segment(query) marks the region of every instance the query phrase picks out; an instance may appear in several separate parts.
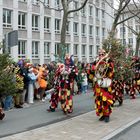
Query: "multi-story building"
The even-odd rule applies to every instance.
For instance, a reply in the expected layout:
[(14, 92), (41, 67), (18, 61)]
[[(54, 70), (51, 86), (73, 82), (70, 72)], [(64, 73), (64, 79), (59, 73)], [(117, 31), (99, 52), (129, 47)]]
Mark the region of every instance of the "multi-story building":
[[(41, 63), (39, 64), (47, 63), (56, 59), (54, 54), (57, 54), (58, 52), (60, 40), (60, 35), (63, 12), (60, 0), (40, 0), (43, 2), (39, 2), (38, 0), (0, 0), (0, 41), (3, 41), (4, 35), (14, 30), (18, 30), (18, 46), (13, 49), (14, 52), (12, 56), (16, 60), (20, 58), (28, 58), (33, 63)], [(101, 47), (102, 42), (106, 37), (111, 26), (112, 22), (112, 18), (108, 16), (107, 12), (112, 15), (113, 11), (105, 2), (104, 0), (89, 0), (85, 7), (80, 11), (71, 14), (68, 20), (66, 37), (67, 49), (67, 53), (72, 54), (76, 57), (78, 57), (79, 61), (83, 61), (92, 62), (98, 51), (99, 47)], [(70, 3), (70, 8), (78, 8), (84, 0), (75, 0)], [(113, 0), (107, 0), (112, 4), (113, 4)]]
[[(135, 14), (139, 12), (137, 8), (138, 6), (139, 8), (138, 4), (137, 7), (133, 4), (131, 4), (129, 5), (129, 9), (127, 8), (125, 9), (120, 18), (120, 21), (125, 20), (123, 19), (133, 16), (135, 17), (131, 18), (123, 23), (118, 25), (117, 28), (117, 36), (120, 40), (123, 45), (125, 45), (125, 46), (130, 48), (130, 51), (134, 52), (132, 54), (134, 55), (136, 48), (136, 41), (137, 36), (138, 35), (134, 34), (133, 29), (136, 33), (140, 33), (140, 18), (139, 18), (140, 16), (139, 15), (135, 16), (133, 15)], [(138, 53), (139, 55), (140, 57), (140, 49)], [(132, 14), (133, 12), (134, 14)]]

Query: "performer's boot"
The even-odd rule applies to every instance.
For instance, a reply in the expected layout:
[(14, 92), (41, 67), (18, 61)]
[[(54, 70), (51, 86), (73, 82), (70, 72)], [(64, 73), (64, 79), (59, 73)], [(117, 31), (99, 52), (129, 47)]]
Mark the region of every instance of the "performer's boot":
[(109, 121), (109, 116), (105, 116), (104, 122), (105, 121), (107, 124)]
[(55, 108), (53, 108), (49, 107), (51, 108), (47, 109), (48, 112), (55, 112)]
[(103, 121), (105, 118), (105, 116), (101, 116), (99, 119), (99, 121)]
[(120, 99), (119, 102), (119, 106), (122, 106), (123, 102), (123, 99)]
[(0, 120), (3, 120), (4, 116), (5, 118), (5, 113), (1, 112), (0, 113)]

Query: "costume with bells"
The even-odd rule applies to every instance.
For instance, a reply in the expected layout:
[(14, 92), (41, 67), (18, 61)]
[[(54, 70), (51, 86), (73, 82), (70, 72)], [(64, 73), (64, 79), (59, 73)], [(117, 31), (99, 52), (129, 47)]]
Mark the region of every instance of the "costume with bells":
[(56, 73), (54, 79), (54, 87), (55, 91), (51, 96), (50, 104), (51, 103), (49, 110), (48, 108), (48, 111), (54, 112), (58, 105), (58, 102), (60, 102), (62, 111), (66, 114), (69, 113), (71, 113), (73, 111), (73, 107), (72, 96), (70, 90), (70, 78), (69, 80), (70, 69), (65, 69), (65, 65), (61, 63), (59, 64), (58, 65), (58, 69), (57, 67)]
[[(110, 83), (110, 85), (106, 87), (103, 87), (102, 83), (105, 77), (106, 78), (112, 79), (113, 77), (114, 69), (114, 65), (112, 61), (111, 61), (109, 57), (105, 57), (104, 59), (100, 59), (95, 61), (92, 66), (91, 69), (92, 75), (93, 73), (95, 74), (93, 78), (95, 83), (93, 88), (95, 97), (95, 104), (96, 112), (97, 116), (100, 116), (100, 121), (105, 120), (103, 121), (107, 122), (109, 121), (109, 117), (112, 111), (113, 98), (112, 93), (112, 83)], [(101, 49), (100, 51), (99, 49), (99, 54), (102, 53), (102, 54), (104, 53), (105, 55), (105, 50)], [(102, 76), (99, 73), (101, 72)], [(97, 65), (98, 63), (98, 67)], [(101, 71), (100, 70), (101, 68)]]

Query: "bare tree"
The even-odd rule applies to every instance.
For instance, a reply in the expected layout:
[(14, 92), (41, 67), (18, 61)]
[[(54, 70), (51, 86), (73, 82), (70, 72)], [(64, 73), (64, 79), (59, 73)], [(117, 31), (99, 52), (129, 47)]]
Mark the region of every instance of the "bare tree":
[[(137, 18), (137, 20), (135, 20), (139, 25), (140, 23), (140, 12), (136, 15), (135, 13), (137, 13), (137, 11), (140, 11), (140, 3), (139, 4), (137, 0), (137, 3), (133, 0), (133, 4), (131, 10), (129, 6), (127, 6), (127, 9), (131, 15), (135, 15), (135, 18)], [(135, 49), (136, 47), (135, 52), (135, 56), (138, 56), (138, 54), (140, 46), (140, 31), (138, 30), (139, 31), (135, 30), (133, 30), (135, 29), (130, 27), (130, 26), (126, 26), (133, 32), (131, 33), (134, 33), (136, 37), (136, 45)]]
[[(83, 0), (83, 2), (79, 8), (75, 9), (70, 9), (70, 3), (75, 1), (73, 0), (61, 0), (62, 8), (63, 9), (59, 9), (63, 11), (62, 25), (61, 30), (61, 37), (60, 44), (59, 57), (61, 57), (61, 59), (64, 58), (65, 53), (66, 41), (66, 27), (68, 22), (68, 18), (70, 14), (78, 11), (85, 7), (86, 3), (87, 5), (88, 0)], [(45, 7), (45, 4), (40, 0), (39, 1), (44, 4)]]
[[(112, 8), (113, 8), (115, 12), (115, 16), (113, 17), (107, 13), (110, 16), (114, 19), (113, 22), (111, 30), (109, 34), (109, 37), (114, 38), (116, 33), (116, 29), (119, 24), (122, 24), (131, 30), (133, 34), (134, 33), (136, 36), (136, 47), (135, 56), (138, 56), (138, 52), (140, 45), (140, 32), (136, 31), (132, 28), (131, 27), (126, 25), (125, 22), (135, 17), (139, 18), (140, 20), (140, 9), (138, 5), (140, 5), (140, 4), (138, 4), (139, 1), (138, 0), (136, 4), (135, 0), (117, 0), (118, 4), (118, 9), (116, 9), (111, 5), (110, 4), (108, 1), (109, 0), (105, 0), (108, 5)], [(133, 8), (130, 9), (129, 6), (130, 8), (130, 3), (132, 7), (133, 4)], [(130, 14), (127, 13), (129, 12)]]

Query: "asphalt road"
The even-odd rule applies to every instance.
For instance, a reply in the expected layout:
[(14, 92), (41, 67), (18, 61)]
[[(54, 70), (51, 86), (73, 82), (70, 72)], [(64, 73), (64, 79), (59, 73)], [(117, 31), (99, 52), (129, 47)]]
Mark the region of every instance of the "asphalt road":
[(89, 93), (85, 94), (77, 95), (73, 97), (74, 103), (74, 112), (68, 116), (64, 115), (60, 108), (60, 104), (56, 112), (48, 112), (45, 110), (49, 107), (49, 103), (48, 99), (45, 103), (43, 102), (37, 102), (32, 105), (28, 106), (30, 107), (19, 109), (14, 109), (5, 112), (6, 116), (4, 120), (2, 121), (0, 121), (0, 138), (6, 136), (17, 133), (30, 130), (36, 128), (54, 123), (60, 121), (65, 120), (63, 119), (68, 119), (75, 116), (91, 111), (95, 108), (94, 107), (93, 103), (94, 103), (93, 97), (93, 93), (92, 91)]
[(130, 127), (119, 134), (110, 140), (140, 140), (140, 122), (139, 122), (135, 124)]

